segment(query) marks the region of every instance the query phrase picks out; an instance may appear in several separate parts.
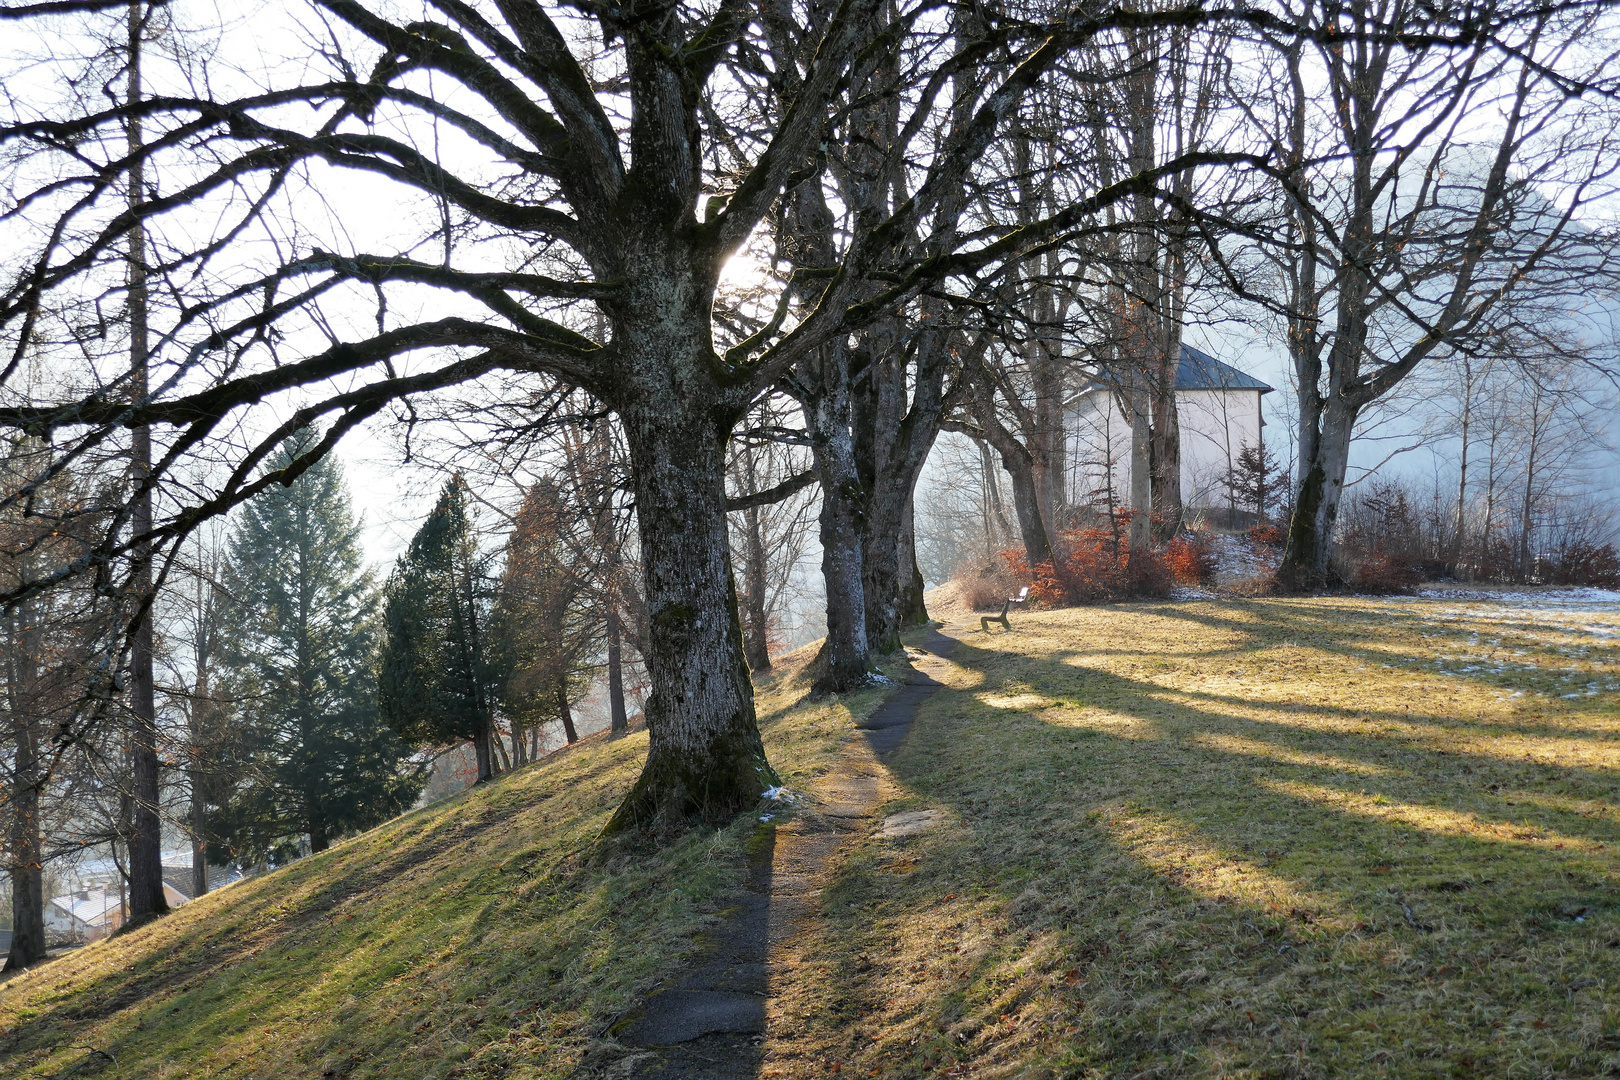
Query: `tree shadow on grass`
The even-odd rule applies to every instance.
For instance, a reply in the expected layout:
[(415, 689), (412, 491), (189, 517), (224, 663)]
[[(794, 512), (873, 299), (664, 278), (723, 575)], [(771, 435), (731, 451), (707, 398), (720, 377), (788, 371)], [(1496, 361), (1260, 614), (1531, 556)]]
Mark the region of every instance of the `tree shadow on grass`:
[[(837, 985), (824, 1020), (844, 1022), (852, 1068), (902, 1075), (958, 1067), (1132, 1075), (1496, 1075), (1517, 1067), (1564, 1075), (1594, 1071), (1620, 1044), (1620, 1014), (1606, 989), (1620, 970), (1620, 900), (1613, 889), (1616, 773), (1606, 766), (1562, 768), (1504, 753), (1455, 752), (1381, 730), (1391, 720), (1463, 733), (1486, 745), (1512, 732), (1445, 712), (1443, 702), (1377, 710), (1377, 726), (1308, 702), (1268, 704), (1263, 720), (1235, 713), (1242, 697), (1166, 688), (1148, 679), (975, 645), (970, 634), (952, 657), (981, 682), (937, 696), (890, 767), (920, 802), (948, 809), (958, 828), (898, 845), (871, 844), (830, 893), (827, 969)], [(1294, 641), (1279, 616), (1264, 638)], [(1319, 648), (1333, 655), (1354, 645), (1343, 634)], [(1057, 700), (1047, 708), (1020, 705), (1025, 696)]]
[[(687, 949), (712, 898), (726, 892), (736, 875), (738, 838), (728, 833), (688, 837), (649, 857), (616, 859), (592, 845), (612, 801), (633, 779), (634, 755), (611, 748), (614, 761), (555, 761), (386, 824), (333, 850), (205, 899), (120, 942), (87, 950), (70, 970), (39, 969), (0, 996), (0, 1075), (140, 1075), (166, 1069), (165, 1075), (278, 1075), (353, 1077), (486, 1073), (577, 1058), (599, 1023)], [(89, 1044), (117, 1056), (118, 1064), (62, 1049)]]

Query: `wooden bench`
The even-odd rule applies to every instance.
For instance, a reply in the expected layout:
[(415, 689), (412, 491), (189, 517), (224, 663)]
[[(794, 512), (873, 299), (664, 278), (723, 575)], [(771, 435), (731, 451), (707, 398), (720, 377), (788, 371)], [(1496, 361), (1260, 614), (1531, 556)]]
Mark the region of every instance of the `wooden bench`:
[(981, 616), (981, 631), (989, 634), (991, 623), (1000, 623), (1006, 632), (1010, 632), (1009, 610), (1012, 604), (1024, 604), (1027, 600), (1029, 592), (1029, 586), (1024, 586), (1016, 597), (1008, 597), (1004, 603), (1000, 613), (995, 616)]

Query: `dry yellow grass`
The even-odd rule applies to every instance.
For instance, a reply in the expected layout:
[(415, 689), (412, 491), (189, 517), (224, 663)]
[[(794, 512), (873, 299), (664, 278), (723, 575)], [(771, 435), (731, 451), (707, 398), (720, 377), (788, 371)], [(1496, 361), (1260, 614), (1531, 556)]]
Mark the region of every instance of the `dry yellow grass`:
[[(939, 827), (904, 840), (861, 839), (843, 852), (817, 913), (773, 970), (773, 1023), (761, 1077), (1564, 1077), (1620, 1073), (1620, 772), (1620, 620), (1603, 616), (1513, 611), (1454, 602), (1318, 599), (1145, 604), (1016, 615), (1011, 635), (984, 636), (961, 614), (954, 663), (891, 767), (901, 795), (888, 809), (939, 808)], [(0, 1075), (34, 1077), (562, 1077), (615, 1057), (591, 1054), (616, 1017), (694, 953), (742, 874), (754, 819), (662, 849), (594, 848), (591, 840), (635, 774), (644, 739), (593, 744), (455, 801), (401, 819), (285, 871), (205, 900), (150, 928), (56, 961), (0, 988)], [(760, 706), (770, 755), (794, 787), (826, 770), (877, 691), (819, 704), (802, 702), (805, 680), (791, 671), (764, 684)], [(112, 1050), (116, 1065), (72, 1046)]]
[[(595, 739), (480, 789), (403, 817), (275, 873), (211, 895), (140, 931), (67, 954), (0, 984), (0, 1078), (87, 1077), (145, 1080), (349, 1077), (561, 1077), (573, 1073), (611, 1022), (692, 955), (746, 871), (747, 849), (761, 826), (748, 814), (727, 830), (697, 832), (664, 849), (594, 842), (608, 816), (634, 779), (646, 750), (642, 732), (613, 743)], [(877, 688), (831, 702), (804, 702), (803, 651), (760, 686), (759, 707), (768, 750), (787, 783), (802, 786), (828, 767), (854, 721), (882, 697)]]
[(1620, 1073), (1620, 797), (1620, 619), (1433, 601), (1314, 599), (1130, 605), (1015, 615), (1013, 634), (983, 636), (962, 620), (950, 689), (931, 700), (892, 769), (910, 794), (892, 808), (939, 807), (951, 824), (905, 842), (872, 839), (853, 851), (826, 899), (818, 945), (778, 990), (790, 1014), (774, 1032), (764, 1076), (842, 1076), (1285, 1077), (1562, 1077)]

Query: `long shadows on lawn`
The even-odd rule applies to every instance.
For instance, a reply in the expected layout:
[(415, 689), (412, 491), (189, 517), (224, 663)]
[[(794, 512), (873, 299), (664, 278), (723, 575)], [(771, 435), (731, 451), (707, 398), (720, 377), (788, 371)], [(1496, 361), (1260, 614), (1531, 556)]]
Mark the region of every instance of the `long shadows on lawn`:
[(1380, 666), (1379, 655), (1427, 661), (1429, 621), (1382, 601), (1268, 602), (1094, 609), (1029, 616), (1006, 639), (964, 634), (952, 689), (931, 701), (892, 767), (917, 804), (946, 808), (955, 826), (909, 842), (867, 845), (828, 896), (827, 969), (840, 986), (827, 1000), (848, 1034), (821, 1052), (885, 1074), (1035, 1067), (1062, 1075), (1582, 1075), (1620, 1066), (1620, 899), (1615, 892), (1620, 717), (1612, 701), (1505, 700), (1497, 683)]

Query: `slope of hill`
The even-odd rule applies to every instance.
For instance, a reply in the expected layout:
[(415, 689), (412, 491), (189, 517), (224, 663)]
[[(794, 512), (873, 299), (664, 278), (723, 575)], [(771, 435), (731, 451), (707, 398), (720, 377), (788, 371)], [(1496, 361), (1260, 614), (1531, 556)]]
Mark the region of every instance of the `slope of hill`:
[[(1599, 606), (1516, 606), (1488, 598), (1384, 599), (1332, 597), (1133, 604), (1013, 615), (1011, 633), (979, 634), (973, 613), (950, 611), (955, 650), (927, 668), (945, 687), (923, 703), (909, 737), (882, 770), (885, 827), (863, 820), (815, 875), (779, 858), (783, 831), (750, 819), (661, 849), (590, 843), (639, 763), (642, 739), (592, 744), (189, 908), (155, 926), (42, 967), (0, 989), (0, 1075), (36, 1077), (624, 1077), (661, 1066), (661, 1051), (618, 1045), (619, 1018), (722, 933), (751, 852), (770, 852), (783, 883), (814, 881), (798, 908), (771, 912), (766, 1038), (752, 1045), (745, 1072), (764, 1080), (828, 1077), (1554, 1077), (1620, 1074), (1620, 611)], [(802, 674), (774, 677), (760, 695), (768, 750), (796, 789), (816, 789), (881, 689), (826, 704), (802, 703)], [(815, 825), (809, 809), (789, 829)]]
[[(151, 926), (55, 959), (0, 985), (0, 1074), (8, 1078), (74, 1076), (163, 1080), (185, 1077), (398, 1077), (566, 1074), (614, 1018), (681, 963), (746, 869), (746, 849), (760, 825), (750, 816), (724, 830), (695, 833), (669, 848), (592, 842), (639, 769), (647, 738), (643, 732), (612, 743), (596, 738), (489, 785), (404, 816), (321, 854), (199, 900)], [(797, 675), (809, 653), (800, 653), (761, 684), (760, 715), (771, 757), (789, 785), (800, 785), (826, 766), (856, 714), (880, 700), (879, 688), (830, 702), (798, 704), (807, 685)]]
[(809, 973), (778, 994), (762, 1078), (824, 1075), (836, 1063), (843, 1077), (1284, 1078), (1570, 1077), (1620, 1074), (1620, 604), (1333, 598), (1134, 604), (1014, 615), (1011, 633), (980, 634), (962, 617), (949, 667), (889, 770), (906, 795), (887, 810), (932, 809), (940, 825), (914, 837), (855, 846), (822, 899), (822, 926), (801, 961)]

